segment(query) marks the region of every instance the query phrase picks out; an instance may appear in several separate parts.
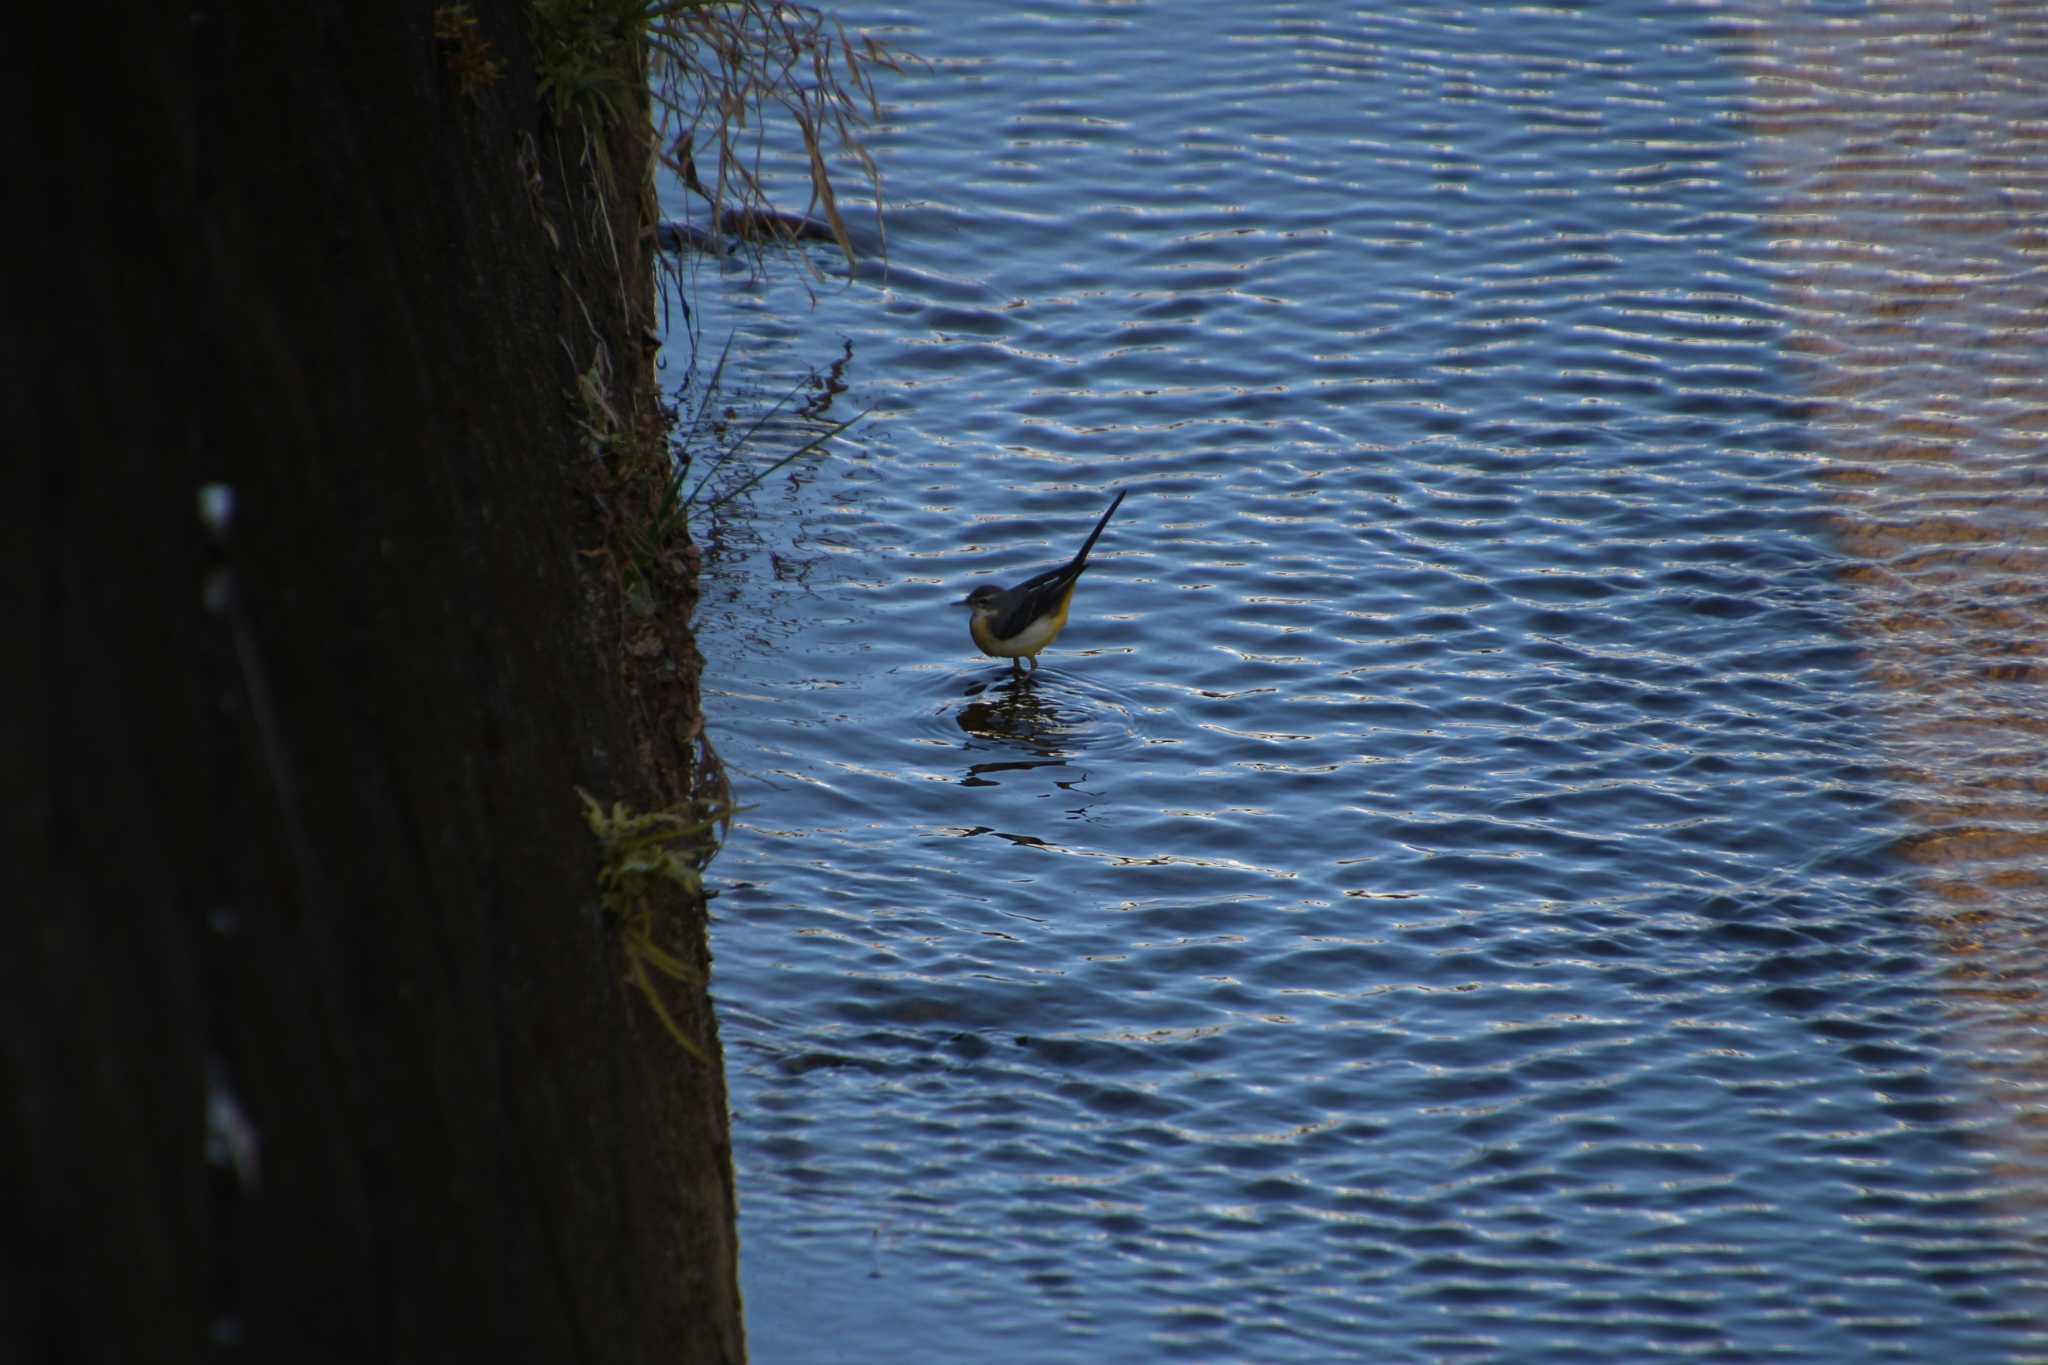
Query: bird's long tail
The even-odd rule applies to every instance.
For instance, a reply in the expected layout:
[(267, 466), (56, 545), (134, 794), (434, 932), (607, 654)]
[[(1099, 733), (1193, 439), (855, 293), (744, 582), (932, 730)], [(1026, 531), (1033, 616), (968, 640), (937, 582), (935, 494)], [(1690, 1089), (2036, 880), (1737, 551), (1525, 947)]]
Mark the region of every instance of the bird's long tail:
[(1085, 562), (1096, 541), (1124, 498), (1128, 490), (1118, 490), (1115, 497), (1092, 532), (1071, 563), (1078, 566)]

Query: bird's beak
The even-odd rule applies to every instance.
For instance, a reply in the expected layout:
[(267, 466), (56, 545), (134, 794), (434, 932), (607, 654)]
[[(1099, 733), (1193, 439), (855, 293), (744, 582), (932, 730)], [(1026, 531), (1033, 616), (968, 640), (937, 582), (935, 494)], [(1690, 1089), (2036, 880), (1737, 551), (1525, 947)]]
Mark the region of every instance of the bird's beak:
[(970, 604), (971, 596), (964, 596), (953, 603), (952, 605), (959, 606), (966, 606)]

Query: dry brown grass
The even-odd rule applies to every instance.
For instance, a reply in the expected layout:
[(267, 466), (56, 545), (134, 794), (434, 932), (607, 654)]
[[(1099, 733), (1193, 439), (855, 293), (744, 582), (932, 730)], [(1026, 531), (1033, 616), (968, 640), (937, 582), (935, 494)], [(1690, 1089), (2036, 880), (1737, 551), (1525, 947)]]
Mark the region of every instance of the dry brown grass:
[[(707, 204), (714, 232), (733, 233), (757, 241), (796, 242), (819, 216), (850, 267), (857, 255), (839, 206), (832, 165), (851, 165), (873, 192), (879, 251), (886, 255), (881, 172), (862, 140), (880, 114), (872, 74), (877, 69), (901, 71), (900, 57), (871, 36), (850, 37), (838, 21), (816, 7), (765, 0), (736, 0), (732, 3), (674, 0), (648, 10), (647, 41), (661, 161)], [(799, 216), (781, 212), (775, 204), (766, 167), (769, 128), (785, 117), (798, 133), (808, 160), (809, 201)], [(699, 166), (712, 167), (708, 185)]]

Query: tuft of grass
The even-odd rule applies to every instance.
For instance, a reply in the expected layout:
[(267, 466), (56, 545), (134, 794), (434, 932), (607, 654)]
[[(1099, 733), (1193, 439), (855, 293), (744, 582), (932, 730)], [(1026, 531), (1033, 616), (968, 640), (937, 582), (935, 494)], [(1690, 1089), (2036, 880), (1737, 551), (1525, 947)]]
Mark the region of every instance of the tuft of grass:
[[(878, 109), (869, 70), (877, 64), (899, 69), (890, 53), (870, 39), (857, 44), (819, 8), (769, 0), (528, 0), (539, 91), (557, 128), (582, 144), (577, 159), (592, 169), (607, 192), (593, 197), (593, 228), (618, 258), (617, 241), (602, 213), (616, 183), (606, 134), (645, 116), (646, 99), (659, 114), (665, 159), (713, 207), (715, 223), (752, 222), (755, 240), (798, 240), (813, 222), (776, 213), (768, 203), (758, 138), (772, 114), (785, 114), (800, 133), (809, 163), (813, 208), (820, 208), (849, 265), (855, 258), (828, 168), (827, 147), (851, 156), (875, 189), (877, 220), (881, 214), (880, 174), (858, 138)], [(703, 477), (690, 487), (691, 467), (708, 463), (710, 472), (731, 468), (742, 447), (788, 404), (787, 396), (732, 440), (727, 423), (706, 419), (718, 401), (725, 352), (691, 413), (681, 415), (682, 439), (665, 442), (614, 397), (611, 359), (594, 324), (590, 362), (572, 353), (575, 381), (571, 402), (587, 453), (606, 466), (635, 507), (614, 509), (636, 577), (645, 588), (651, 563), (687, 537), (686, 516), (707, 486)], [(706, 504), (707, 511), (739, 495), (775, 471), (824, 448), (858, 417), (822, 431)], [(693, 147), (715, 147), (718, 171), (711, 189), (698, 180)], [(530, 185), (539, 186), (538, 147), (526, 165)], [(631, 292), (620, 265), (620, 299)], [(543, 217), (543, 226), (559, 244), (556, 228)]]
[(662, 997), (659, 977), (702, 988), (706, 977), (662, 947), (657, 940), (658, 910), (679, 891), (689, 897), (709, 899), (701, 874), (719, 847), (715, 832), (724, 817), (717, 809), (692, 813), (676, 808), (636, 813), (622, 802), (615, 802), (609, 812), (587, 792), (577, 788), (587, 822), (602, 851), (597, 883), (600, 903), (619, 928), (627, 959), (627, 979), (640, 991), (673, 1039), (702, 1064), (711, 1064), (707, 1051), (681, 1029)]
[[(837, 20), (813, 5), (765, 0), (670, 0), (650, 7), (649, 66), (660, 134), (660, 159), (709, 208), (714, 232), (737, 224), (756, 237), (794, 244), (813, 214), (820, 215), (850, 268), (857, 257), (840, 208), (831, 162), (850, 163), (873, 193), (880, 254), (886, 256), (881, 173), (862, 138), (880, 114), (872, 72), (903, 70), (899, 56), (869, 34), (852, 39)], [(778, 214), (764, 171), (765, 129), (778, 118), (786, 119), (800, 137), (807, 161), (809, 201), (799, 216)], [(712, 167), (708, 186), (700, 173), (700, 164)]]
[(630, 441), (630, 429), (613, 404), (612, 366), (609, 351), (600, 340), (594, 347), (590, 364), (576, 374), (576, 388), (570, 396), (575, 422), (584, 438), (586, 452), (591, 458), (601, 459), (614, 454), (621, 444)]
[[(660, 160), (708, 204), (714, 233), (731, 228), (757, 240), (799, 241), (817, 213), (851, 268), (857, 257), (839, 205), (832, 159), (851, 164), (873, 192), (878, 238), (886, 255), (881, 174), (861, 137), (880, 115), (872, 74), (875, 69), (902, 70), (899, 57), (873, 36), (850, 37), (839, 22), (815, 6), (783, 0), (529, 0), (539, 89), (559, 127), (579, 122), (585, 131), (585, 154), (594, 154), (607, 181), (612, 171), (591, 130), (615, 128), (647, 91), (657, 115)], [(785, 118), (801, 140), (807, 162), (809, 201), (799, 216), (776, 210), (763, 166), (766, 128)], [(713, 168), (709, 186), (699, 174), (700, 157)]]
[(616, 126), (624, 113), (637, 107), (635, 91), (642, 69), (639, 55), (646, 39), (648, 7), (644, 0), (530, 0), (529, 15), (539, 93), (559, 126), (577, 118), (590, 128), (606, 129)]
[[(695, 506), (708, 485), (740, 457), (764, 427), (803, 394), (822, 387), (823, 381), (815, 370), (807, 374), (741, 430), (711, 415), (719, 399), (723, 371), (733, 341), (730, 334), (707, 384), (696, 392), (696, 412), (682, 424), (684, 434), (674, 460), (674, 473), (656, 521), (663, 528)], [(818, 451), (873, 410), (865, 409), (816, 434), (795, 449), (773, 460), (703, 504), (702, 510), (707, 513), (736, 498), (778, 470)], [(682, 488), (699, 462), (708, 465), (685, 495)], [(712, 444), (708, 451), (697, 450), (696, 443), (708, 439)], [(804, 415), (815, 416), (820, 409), (807, 409)]]

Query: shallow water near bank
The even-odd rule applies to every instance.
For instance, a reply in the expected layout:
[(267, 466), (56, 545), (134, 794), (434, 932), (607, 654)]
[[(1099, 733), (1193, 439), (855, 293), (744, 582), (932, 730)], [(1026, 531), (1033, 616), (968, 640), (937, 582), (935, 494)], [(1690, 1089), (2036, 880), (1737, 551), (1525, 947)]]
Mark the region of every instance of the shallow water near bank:
[[(1944, 941), (1918, 909), (1899, 789), (1829, 507), (1808, 392), (1785, 362), (1788, 314), (1753, 139), (1743, 26), (1714, 11), (1662, 5), (1448, 10), (1192, 4), (952, 8), (941, 26), (909, 10), (849, 10), (933, 63), (886, 86), (891, 256), (807, 297), (792, 272), (695, 266), (696, 325), (765, 393), (853, 348), (833, 417), (875, 408), (832, 452), (701, 521), (708, 719), (746, 808), (716, 866), (716, 988), (732, 1089), (749, 1333), (755, 1360), (1265, 1360), (2003, 1359), (2042, 1354), (2037, 1166), (2004, 1145), (1978, 1037), (1957, 1026)], [(957, 596), (1063, 560), (1119, 487), (1130, 494), (1098, 545), (1067, 630), (1028, 680), (973, 652)]]

